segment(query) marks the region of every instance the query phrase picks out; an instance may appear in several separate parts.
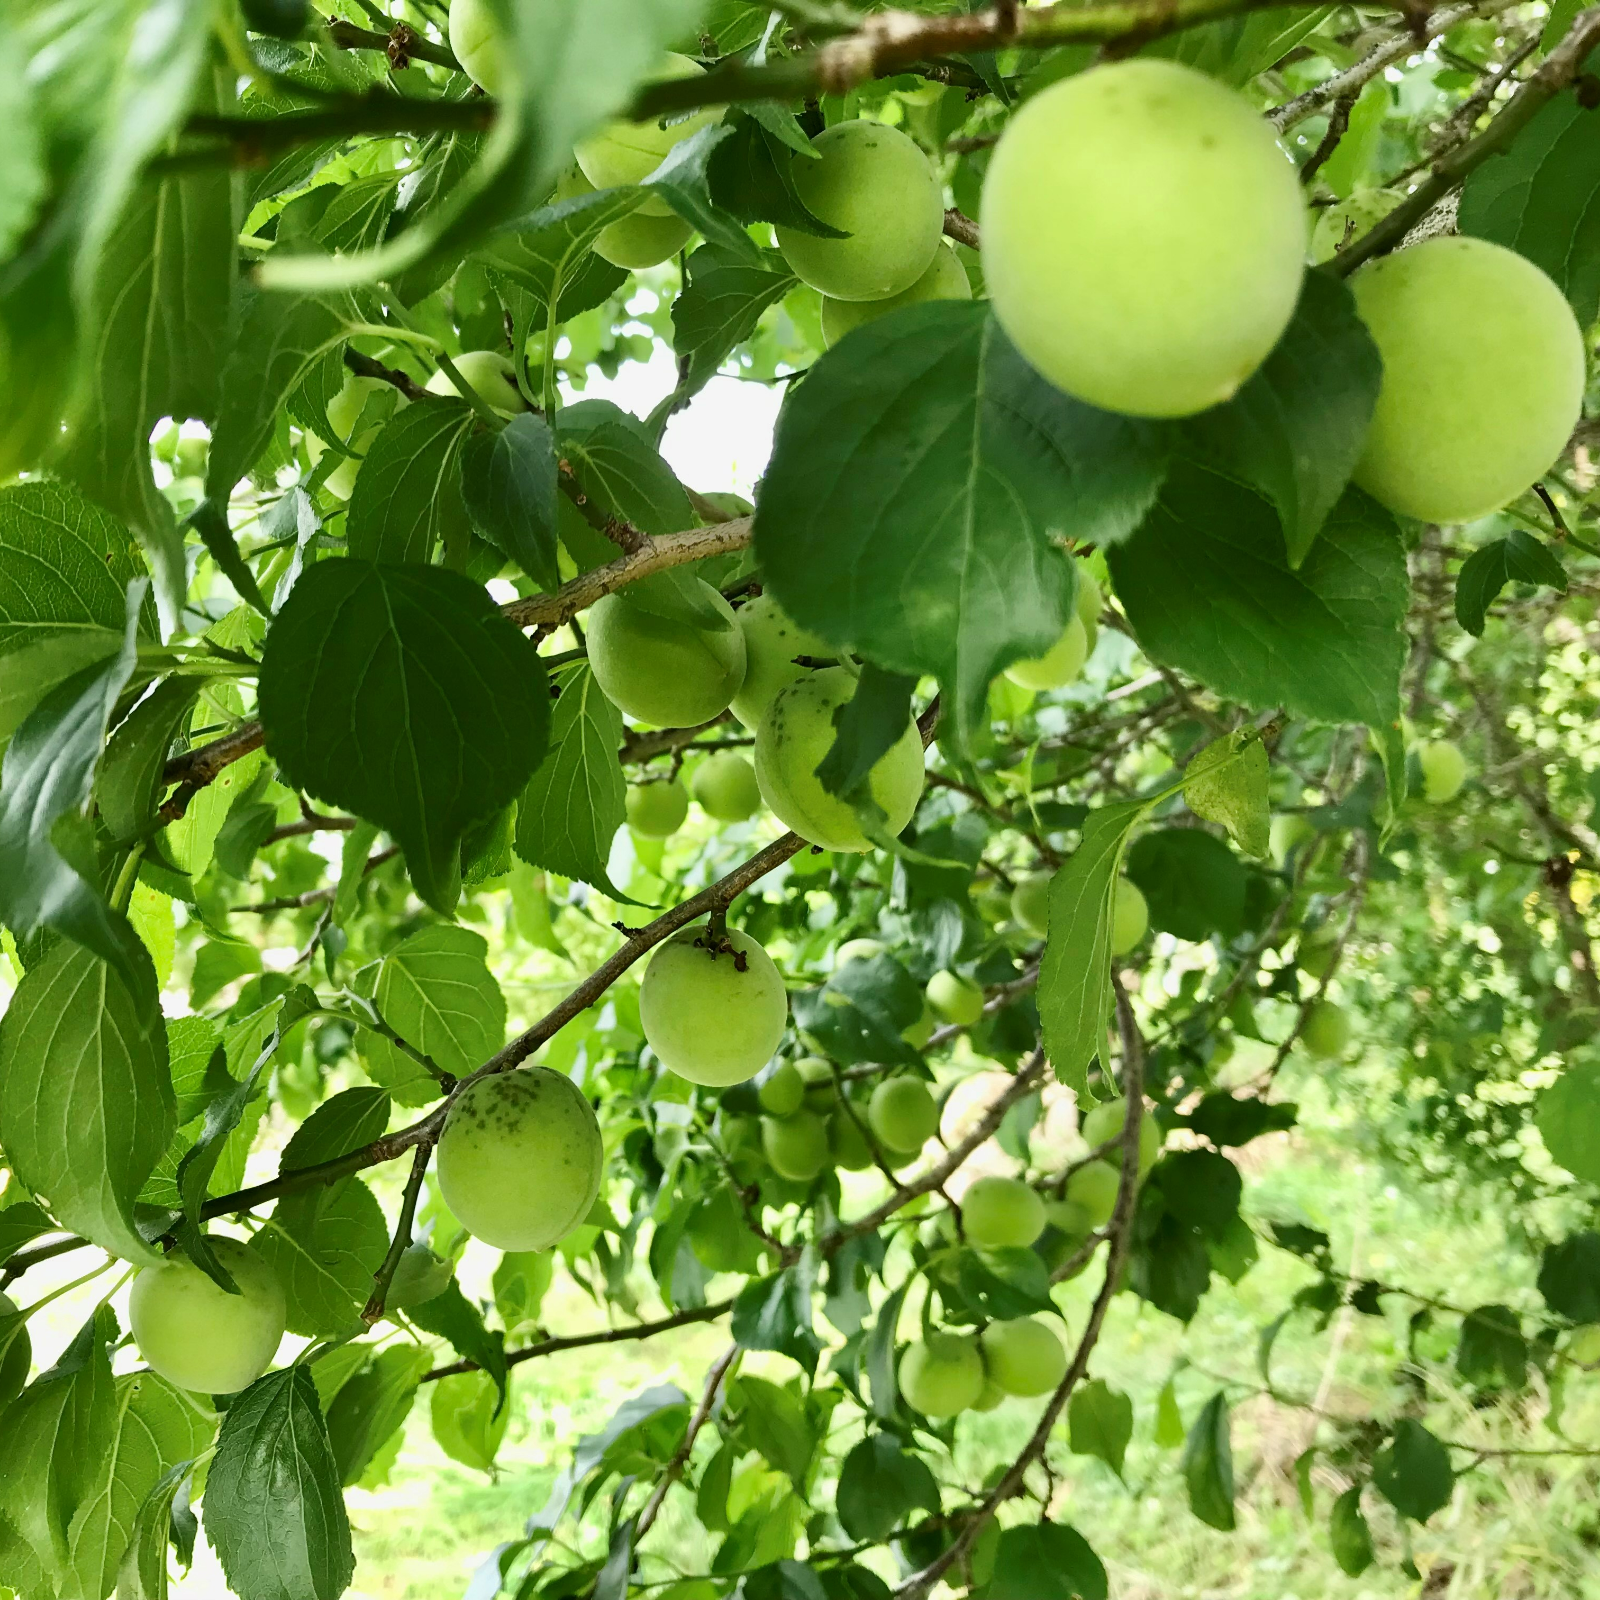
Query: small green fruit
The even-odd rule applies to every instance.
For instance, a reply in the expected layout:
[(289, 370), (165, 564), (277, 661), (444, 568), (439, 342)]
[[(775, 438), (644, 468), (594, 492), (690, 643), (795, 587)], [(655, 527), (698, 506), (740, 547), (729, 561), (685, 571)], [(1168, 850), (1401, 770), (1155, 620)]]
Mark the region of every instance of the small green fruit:
[(902, 1395), (912, 1408), (930, 1417), (952, 1416), (975, 1405), (983, 1394), (986, 1375), (978, 1344), (971, 1336), (933, 1332), (925, 1340), (908, 1345), (900, 1359), (899, 1384)]
[(746, 673), (731, 708), (739, 722), (754, 732), (778, 692), (805, 675), (809, 668), (796, 664), (797, 656), (813, 662), (832, 663), (837, 654), (823, 639), (796, 626), (768, 591), (742, 605), (736, 614), (746, 647)]
[[(1119, 1136), (1126, 1122), (1126, 1104), (1120, 1099), (1098, 1104), (1085, 1113), (1080, 1124), (1081, 1137), (1093, 1151)], [(1154, 1117), (1146, 1110), (1139, 1125), (1139, 1177), (1143, 1177), (1154, 1164), (1159, 1155), (1162, 1141), (1161, 1131)], [(1103, 1152), (1102, 1159), (1120, 1169), (1121, 1163), (1121, 1145), (1112, 1145)]]
[(941, 1019), (948, 1023), (969, 1027), (983, 1016), (984, 994), (981, 986), (948, 970), (935, 973), (926, 986), (927, 1001)]
[(693, 798), (710, 817), (723, 823), (736, 823), (750, 818), (760, 808), (760, 793), (752, 764), (734, 750), (714, 752), (697, 767), (691, 779)]
[(828, 1114), (836, 1101), (837, 1090), (832, 1065), (821, 1057), (809, 1056), (801, 1058), (794, 1064), (805, 1085), (804, 1102), (807, 1108), (819, 1114)]
[(829, 1139), (827, 1122), (814, 1112), (802, 1110), (789, 1117), (763, 1117), (761, 1121), (763, 1150), (770, 1165), (781, 1177), (796, 1182), (809, 1182), (821, 1172), (829, 1161)]
[(1573, 1329), (1564, 1348), (1564, 1353), (1573, 1361), (1589, 1367), (1600, 1363), (1600, 1324), (1590, 1324)]
[(915, 1049), (921, 1050), (926, 1047), (938, 1025), (938, 1017), (924, 1000), (923, 1012), (918, 1020), (901, 1030), (901, 1038)]
[(782, 977), (763, 948), (743, 931), (728, 927), (725, 938), (732, 948), (714, 952), (699, 942), (707, 937), (704, 924), (683, 929), (660, 947), (651, 960), (640, 987), (640, 1017), (646, 1039), (665, 1067), (694, 1083), (722, 1088), (749, 1079), (772, 1057), (782, 1037), (787, 1018), (787, 998)]
[(839, 946), (835, 954), (834, 968), (836, 972), (852, 961), (865, 961), (874, 959), (884, 954), (886, 948), (880, 941), (869, 938), (859, 938), (846, 941)]
[(1104, 598), (1095, 577), (1087, 568), (1086, 563), (1077, 564), (1078, 584), (1075, 600), (1075, 611), (1085, 630), (1087, 655), (1092, 656), (1098, 639), (1100, 617), (1105, 605)]
[[(498, 352), (485, 350), (468, 352), (452, 358), (453, 363), (465, 383), (501, 417), (509, 418), (529, 408), (517, 385), (514, 365), (509, 358)], [(450, 375), (441, 369), (432, 375), (425, 386), (428, 392), (443, 396), (459, 396), (460, 392)]]
[(1020, 687), (1036, 691), (1046, 691), (1062, 687), (1078, 676), (1087, 657), (1088, 649), (1087, 631), (1081, 619), (1074, 614), (1058, 641), (1041, 657), (1016, 661), (1005, 669), (1005, 676)]
[(805, 1097), (806, 1084), (794, 1063), (785, 1061), (779, 1064), (758, 1088), (757, 1096), (763, 1110), (774, 1116), (781, 1117), (791, 1116), (800, 1109)]
[(874, 1090), (868, 1106), (868, 1118), (873, 1134), (889, 1153), (913, 1159), (938, 1129), (939, 1113), (934, 1097), (921, 1079), (907, 1075), (898, 1075), (881, 1081)]
[(1047, 1323), (1035, 1316), (990, 1323), (981, 1336), (982, 1353), (988, 1377), (1006, 1394), (1021, 1397), (1037, 1396), (1054, 1390), (1064, 1377), (1067, 1366), (1067, 1353), (1061, 1339)]
[(129, 1297), (129, 1323), (140, 1354), (152, 1369), (182, 1389), (207, 1394), (232, 1394), (250, 1386), (272, 1362), (287, 1325), (284, 1289), (272, 1267), (248, 1244), (214, 1235), (208, 1241), (220, 1265), (232, 1278), (240, 1294), (230, 1295), (186, 1257), (175, 1254), (158, 1266), (142, 1270), (135, 1279)]
[(475, 1080), (458, 1093), (451, 1106), (437, 1150), (437, 1176), (443, 1200), (469, 1233), (504, 1252), (547, 1250), (584, 1220), (598, 1195), (604, 1163), (603, 1139), (594, 1111), (576, 1084), (562, 1073), (536, 1065)]
[(497, 20), (484, 0), (452, 0), (449, 13), (448, 34), (451, 50), (469, 76), (489, 95), (498, 95), (504, 85), (504, 63), (505, 43)]
[(1111, 954), (1119, 957), (1128, 954), (1143, 940), (1149, 925), (1148, 905), (1141, 891), (1131, 881), (1119, 879), (1115, 888), (1111, 935)]
[(1036, 1192), (1021, 1180), (996, 1176), (985, 1176), (974, 1181), (961, 1197), (961, 1213), (964, 1232), (969, 1242), (983, 1249), (1027, 1248), (1036, 1241), (1046, 1225), (1044, 1202)]
[(1106, 1160), (1093, 1159), (1072, 1173), (1066, 1184), (1065, 1201), (1079, 1207), (1091, 1230), (1103, 1227), (1112, 1217), (1120, 1184), (1119, 1168)]
[(1314, 1004), (1308, 1013), (1300, 1036), (1303, 1044), (1312, 1055), (1327, 1059), (1342, 1057), (1349, 1048), (1352, 1037), (1352, 1025), (1348, 1013), (1334, 1001), (1322, 1000)]
[(689, 727), (708, 721), (726, 710), (745, 671), (744, 641), (730, 607), (717, 590), (697, 579), (698, 595), (726, 622), (722, 628), (703, 627), (650, 612), (621, 594), (606, 595), (589, 610), (587, 639), (590, 665), (604, 694), (633, 720), (661, 727)]
[(862, 1171), (874, 1165), (873, 1151), (861, 1126), (863, 1111), (859, 1106), (853, 1107), (855, 1115), (842, 1103), (828, 1119), (830, 1161), (835, 1167), (851, 1171)]
[[(616, 121), (578, 144), (575, 154), (582, 172), (596, 188), (603, 189), (637, 184), (651, 176), (675, 147), (721, 117), (722, 107), (702, 109), (682, 119), (658, 119), (641, 123)], [(678, 54), (668, 54), (653, 78), (656, 82), (696, 76), (704, 70), (696, 61)], [(644, 215), (669, 216), (670, 208), (665, 201), (653, 196), (639, 208)]]
[(1443, 804), (1453, 799), (1463, 786), (1467, 773), (1466, 759), (1457, 745), (1450, 741), (1429, 741), (1417, 745), (1417, 756), (1422, 775), (1424, 799), (1431, 804)]
[(648, 838), (667, 838), (678, 830), (687, 817), (689, 798), (681, 784), (675, 780), (651, 782), (630, 786), (626, 796), (626, 812), (628, 824), (635, 833)]
[(1048, 934), (1048, 899), (1052, 874), (1045, 872), (1037, 872), (1018, 880), (1010, 898), (1010, 908), (1013, 918), (1025, 928), (1042, 938)]
[(924, 273), (907, 289), (898, 294), (875, 300), (843, 300), (825, 296), (822, 301), (821, 324), (825, 345), (830, 348), (855, 328), (905, 306), (938, 300), (971, 300), (972, 292), (966, 271), (952, 248), (941, 245)]

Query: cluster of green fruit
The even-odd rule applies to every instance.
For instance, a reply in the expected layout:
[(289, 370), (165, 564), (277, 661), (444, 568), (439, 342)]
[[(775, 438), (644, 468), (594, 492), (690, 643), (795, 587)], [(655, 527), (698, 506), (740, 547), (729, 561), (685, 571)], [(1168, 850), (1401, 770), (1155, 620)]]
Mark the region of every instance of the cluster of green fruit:
[(899, 1366), (899, 1389), (909, 1405), (929, 1417), (949, 1417), (966, 1410), (989, 1411), (1008, 1397), (1034, 1397), (1055, 1390), (1067, 1370), (1067, 1353), (1061, 1338), (1043, 1317), (1033, 1316), (989, 1323), (978, 1335), (948, 1331), (931, 1331), (905, 1348)]

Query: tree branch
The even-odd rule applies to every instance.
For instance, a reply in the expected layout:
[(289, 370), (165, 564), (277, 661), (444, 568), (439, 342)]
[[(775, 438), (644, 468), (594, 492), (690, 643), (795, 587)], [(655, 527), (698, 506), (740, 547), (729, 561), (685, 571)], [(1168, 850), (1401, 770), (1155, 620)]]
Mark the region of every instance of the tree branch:
[(447, 47), (429, 40), (404, 23), (398, 23), (387, 33), (364, 29), (341, 19), (331, 19), (328, 23), (328, 34), (332, 42), (341, 49), (370, 49), (384, 52), (396, 70), (401, 70), (413, 60), (424, 60), (459, 72), (465, 70)]
[(370, 1328), (383, 1316), (386, 1299), (402, 1257), (412, 1242), (415, 1213), (434, 1146), (432, 1141), (418, 1146), (403, 1197), (401, 1209), (388, 1251), (374, 1278), (374, 1288), (361, 1314), (362, 1321)]
[(671, 1485), (681, 1473), (688, 1460), (697, 1437), (710, 1416), (725, 1377), (741, 1352), (741, 1346), (734, 1342), (715, 1362), (707, 1376), (701, 1400), (691, 1418), (683, 1439), (662, 1474), (640, 1514), (635, 1531), (635, 1541), (640, 1540), (654, 1523)]

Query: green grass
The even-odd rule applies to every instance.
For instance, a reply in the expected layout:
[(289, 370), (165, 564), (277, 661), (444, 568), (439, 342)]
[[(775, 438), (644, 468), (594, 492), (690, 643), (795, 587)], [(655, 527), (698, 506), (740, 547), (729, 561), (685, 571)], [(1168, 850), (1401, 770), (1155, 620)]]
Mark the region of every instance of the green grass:
[[(1063, 1428), (1049, 1455), (1055, 1478), (1051, 1515), (1077, 1525), (1108, 1564), (1116, 1600), (1377, 1600), (1422, 1594), (1440, 1600), (1600, 1600), (1600, 1461), (1567, 1457), (1490, 1459), (1462, 1478), (1453, 1502), (1411, 1537), (1423, 1584), (1401, 1572), (1402, 1542), (1394, 1516), (1370, 1489), (1365, 1501), (1380, 1561), (1357, 1579), (1341, 1575), (1327, 1550), (1327, 1510), (1346, 1481), (1324, 1454), (1313, 1471), (1317, 1521), (1307, 1524), (1294, 1483), (1294, 1460), (1313, 1438), (1313, 1418), (1264, 1394), (1255, 1359), (1260, 1332), (1314, 1275), (1302, 1262), (1268, 1248), (1236, 1287), (1217, 1282), (1188, 1333), (1129, 1294), (1116, 1300), (1091, 1371), (1134, 1397), (1136, 1426), (1122, 1484), (1098, 1461), (1069, 1455)], [(350, 1497), (359, 1561), (355, 1592), (379, 1600), (439, 1600), (462, 1593), (475, 1565), (538, 1508), (577, 1435), (600, 1425), (622, 1399), (651, 1383), (675, 1381), (692, 1394), (727, 1333), (709, 1326), (644, 1343), (570, 1353), (518, 1370), (514, 1417), (494, 1480), (447, 1462), (431, 1439), (425, 1405), (417, 1408), (388, 1487)], [(1400, 1190), (1359, 1149), (1311, 1087), (1308, 1130), (1263, 1141), (1248, 1153), (1246, 1209), (1255, 1217), (1297, 1217), (1329, 1231), (1338, 1264), (1464, 1307), (1499, 1301), (1529, 1312), (1538, 1306), (1524, 1252), (1510, 1250), (1497, 1216), (1445, 1210), (1437, 1195)], [(1305, 1311), (1292, 1318), (1277, 1342), (1271, 1370), (1279, 1393), (1321, 1401), (1335, 1417), (1420, 1415), (1439, 1436), (1487, 1447), (1600, 1446), (1600, 1374), (1574, 1374), (1568, 1384), (1560, 1437), (1542, 1424), (1549, 1400), (1540, 1380), (1520, 1401), (1477, 1405), (1451, 1375), (1456, 1319), (1442, 1314), (1418, 1338), (1415, 1364), (1405, 1354), (1413, 1303), (1387, 1296), (1381, 1318), (1344, 1313), (1322, 1330)], [(1171, 1372), (1186, 1424), (1221, 1386), (1231, 1397), (1239, 1527), (1232, 1535), (1208, 1529), (1188, 1511), (1176, 1452), (1153, 1443), (1155, 1395)], [(1040, 1402), (1012, 1402), (993, 1413), (961, 1420), (957, 1464), (968, 1483), (1012, 1458), (1036, 1420)], [(690, 1571), (709, 1546), (678, 1490), (648, 1544)], [(1070, 1329), (1081, 1329), (1093, 1283), (1074, 1283), (1061, 1296)], [(551, 1323), (565, 1328), (584, 1316), (585, 1301), (569, 1290), (547, 1307)], [(793, 1370), (777, 1358), (758, 1361), (779, 1378)], [(1202, 1365), (1183, 1363), (1181, 1350), (1203, 1353)], [(830, 1504), (833, 1485), (821, 1484), (817, 1503)], [(1328, 1443), (1336, 1430), (1325, 1422), (1315, 1436)], [(842, 1407), (836, 1428), (855, 1427)]]

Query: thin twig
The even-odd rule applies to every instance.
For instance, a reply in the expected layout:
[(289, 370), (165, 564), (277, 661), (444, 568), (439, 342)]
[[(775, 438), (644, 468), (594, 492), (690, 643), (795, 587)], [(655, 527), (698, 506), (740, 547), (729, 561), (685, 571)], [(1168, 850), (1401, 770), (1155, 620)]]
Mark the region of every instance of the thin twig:
[(699, 1433), (709, 1419), (725, 1377), (739, 1355), (742, 1347), (735, 1342), (719, 1357), (708, 1373), (701, 1399), (689, 1423), (684, 1436), (640, 1513), (635, 1530), (635, 1541), (640, 1540), (654, 1523), (671, 1485), (681, 1473), (687, 1462)]
[(386, 1299), (402, 1257), (412, 1242), (415, 1214), (434, 1145), (430, 1142), (418, 1146), (403, 1197), (400, 1212), (388, 1251), (374, 1278), (374, 1288), (361, 1314), (362, 1321), (371, 1327), (384, 1315)]

